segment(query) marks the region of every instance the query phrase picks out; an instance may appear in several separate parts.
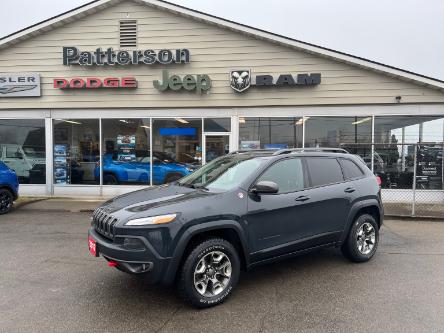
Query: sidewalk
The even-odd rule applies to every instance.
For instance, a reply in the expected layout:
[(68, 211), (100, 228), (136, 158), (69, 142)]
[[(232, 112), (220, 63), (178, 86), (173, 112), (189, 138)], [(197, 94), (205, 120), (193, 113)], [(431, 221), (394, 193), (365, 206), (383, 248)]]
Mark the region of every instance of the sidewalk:
[(77, 198), (50, 198), (28, 197), (23, 197), (18, 200), (14, 205), (14, 210), (27, 211), (48, 211), (71, 212), (91, 212), (95, 209), (101, 204), (107, 200), (107, 198), (99, 199), (95, 198), (91, 199)]

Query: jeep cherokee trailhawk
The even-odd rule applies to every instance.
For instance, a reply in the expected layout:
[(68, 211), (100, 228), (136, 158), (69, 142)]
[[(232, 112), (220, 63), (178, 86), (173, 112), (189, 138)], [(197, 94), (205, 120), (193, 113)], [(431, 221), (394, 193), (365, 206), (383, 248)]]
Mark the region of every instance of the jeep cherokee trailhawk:
[(105, 203), (94, 211), (88, 239), (90, 252), (95, 256), (104, 256), (109, 265), (125, 272), (142, 276), (150, 282), (167, 284), (176, 283), (182, 296), (194, 306), (207, 307), (223, 302), (237, 284), (241, 270), (292, 256), (323, 247), (340, 247), (345, 256), (355, 262), (364, 262), (372, 258), (378, 246), (379, 230), (383, 221), (383, 211), (378, 181), (361, 158), (338, 149), (319, 149), (286, 149), (275, 151), (256, 151), (236, 152), (216, 159), (181, 179), (170, 184), (145, 189), (119, 196)]

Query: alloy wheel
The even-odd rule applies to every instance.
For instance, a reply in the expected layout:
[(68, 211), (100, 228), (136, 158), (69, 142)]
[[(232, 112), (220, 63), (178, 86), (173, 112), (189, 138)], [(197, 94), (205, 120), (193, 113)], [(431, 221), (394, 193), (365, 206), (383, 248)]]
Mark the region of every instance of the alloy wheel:
[(225, 253), (218, 251), (212, 251), (199, 260), (194, 271), (194, 284), (195, 288), (200, 295), (207, 297), (212, 297), (218, 295), (225, 290), (231, 280), (232, 268), (231, 261)]
[(376, 237), (376, 232), (372, 224), (365, 222), (358, 228), (356, 236), (357, 238), (357, 245), (358, 251), (362, 254), (366, 255), (370, 253), (373, 249), (375, 247)]
[(0, 193), (0, 213), (4, 213), (8, 211), (10, 208), (12, 204), (12, 198), (10, 194), (7, 192), (5, 191)]

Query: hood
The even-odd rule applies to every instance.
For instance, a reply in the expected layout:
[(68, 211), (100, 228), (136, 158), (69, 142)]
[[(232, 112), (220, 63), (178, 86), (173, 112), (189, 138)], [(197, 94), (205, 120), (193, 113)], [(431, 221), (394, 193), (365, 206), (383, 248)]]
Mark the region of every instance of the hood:
[(206, 191), (177, 186), (178, 185), (169, 184), (156, 187), (144, 189), (119, 196), (104, 203), (101, 207), (104, 210), (109, 213), (114, 213), (120, 210), (124, 210), (128, 213), (136, 214), (148, 210), (176, 204), (191, 200), (215, 195), (215, 193), (211, 193)]

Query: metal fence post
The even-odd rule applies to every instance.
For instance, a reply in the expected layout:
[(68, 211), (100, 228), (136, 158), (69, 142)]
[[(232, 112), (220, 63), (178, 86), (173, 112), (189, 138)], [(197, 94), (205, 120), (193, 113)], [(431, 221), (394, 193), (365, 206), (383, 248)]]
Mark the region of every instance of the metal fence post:
[(412, 203), (412, 217), (416, 216), (415, 215), (416, 195), (416, 182), (417, 164), (417, 152), (418, 146), (416, 143), (414, 146), (414, 162), (413, 181), (412, 188), (413, 192), (412, 194), (413, 198)]

